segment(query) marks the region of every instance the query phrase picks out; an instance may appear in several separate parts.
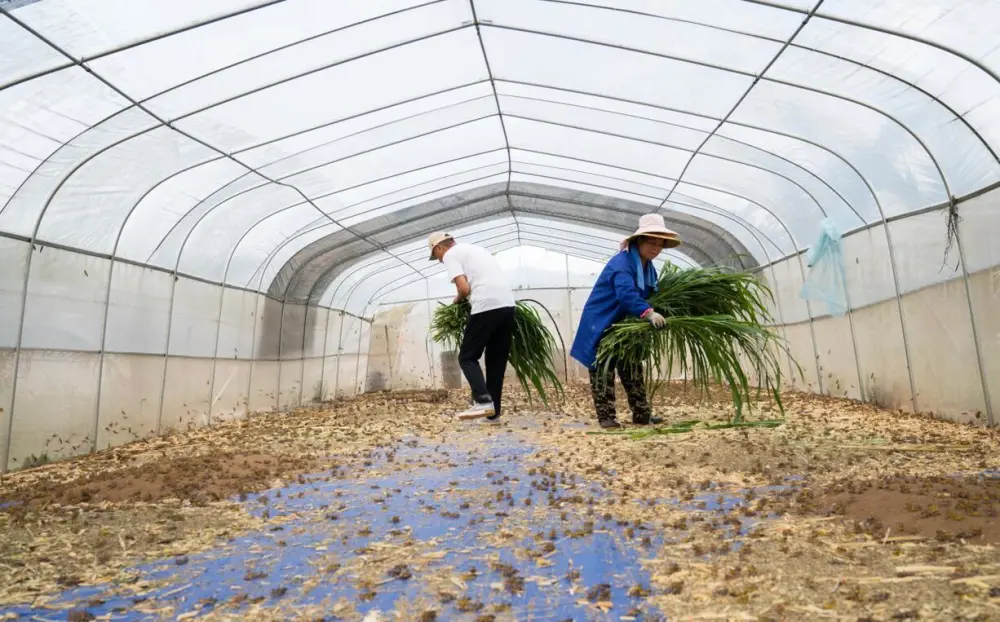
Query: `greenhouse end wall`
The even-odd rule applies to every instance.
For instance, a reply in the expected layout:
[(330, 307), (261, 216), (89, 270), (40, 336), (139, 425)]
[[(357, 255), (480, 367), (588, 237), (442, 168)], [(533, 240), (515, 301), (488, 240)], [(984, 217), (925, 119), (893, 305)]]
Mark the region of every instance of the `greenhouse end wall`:
[[(958, 236), (947, 257), (947, 211), (943, 208), (929, 210), (845, 235), (843, 240), (850, 311), (842, 317), (831, 316), (822, 306), (799, 297), (808, 270), (802, 253), (764, 267), (760, 273), (774, 290), (773, 317), (801, 376), (781, 354), (786, 385), (798, 390), (863, 401), (888, 408), (929, 413), (951, 420), (991, 425), (1000, 395), (1000, 248), (989, 240), (1000, 228), (1000, 191), (994, 190), (960, 204)], [(367, 377), (390, 389), (442, 387), (441, 347), (428, 338), (432, 307), (451, 297), (387, 304), (375, 316), (373, 331), (383, 337), (372, 340)], [(543, 313), (547, 326), (557, 326), (567, 348), (571, 343), (590, 289), (565, 285), (561, 287), (523, 287), (516, 290), (517, 298), (537, 300), (553, 314), (555, 324)], [(587, 372), (575, 361), (567, 360), (560, 345), (559, 372), (566, 361), (570, 380), (584, 380)]]
[(366, 366), (369, 322), (337, 310), (286, 304), (255, 292), (212, 284), (142, 266), (39, 244), (33, 248), (25, 296), (25, 269), (30, 246), (26, 241), (0, 236), (0, 377), (0, 467), (9, 470), (116, 446), (175, 430), (185, 430), (245, 416), (247, 412), (272, 411), (357, 393), (365, 380), (358, 375)]

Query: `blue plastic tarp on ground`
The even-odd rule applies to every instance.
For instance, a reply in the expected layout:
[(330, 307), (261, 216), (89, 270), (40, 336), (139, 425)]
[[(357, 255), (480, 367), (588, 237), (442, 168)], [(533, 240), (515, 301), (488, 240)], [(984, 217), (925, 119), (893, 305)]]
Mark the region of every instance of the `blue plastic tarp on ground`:
[[(635, 586), (650, 587), (650, 577), (639, 562), (679, 535), (663, 529), (631, 526), (604, 519), (599, 504), (607, 494), (592, 483), (545, 493), (532, 485), (542, 477), (530, 474), (524, 462), (532, 450), (502, 434), (473, 451), (412, 441), (372, 459), (373, 478), (317, 479), (261, 493), (246, 501), (248, 511), (279, 523), (264, 531), (244, 535), (207, 552), (135, 568), (144, 582), (163, 582), (137, 602), (129, 586), (86, 586), (67, 591), (57, 602), (42, 610), (25, 606), (0, 609), (0, 613), (51, 616), (71, 608), (119, 620), (145, 620), (156, 616), (135, 610), (147, 603), (173, 608), (171, 616), (208, 611), (225, 604), (225, 612), (237, 612), (253, 604), (289, 612), (312, 605), (328, 608), (346, 598), (360, 615), (373, 610), (389, 613), (400, 602), (431, 602), (419, 569), (407, 578), (387, 576), (375, 586), (362, 588), (356, 578), (330, 571), (328, 560), (340, 560), (341, 566), (385, 542), (431, 544), (438, 553), (433, 565), (473, 577), (454, 595), (482, 605), (482, 613), (507, 610), (518, 619), (579, 620), (601, 618), (586, 592), (606, 583), (613, 608), (605, 617), (615, 620), (628, 612), (640, 619), (659, 619), (659, 612), (628, 591)], [(739, 506), (745, 498), (708, 491), (683, 506), (725, 512)], [(508, 523), (508, 513), (534, 534), (497, 545), (489, 539)], [(558, 534), (542, 565), (516, 551), (538, 550), (545, 540), (539, 534)], [(582, 495), (595, 504), (575, 502), (567, 512), (550, 506), (552, 496)], [(442, 620), (455, 616), (457, 602), (433, 602)], [(502, 500), (489, 507), (471, 507), (469, 495)], [(512, 573), (525, 581), (514, 590), (497, 589)], [(388, 474), (377, 474), (391, 452), (395, 466), (408, 465)], [(579, 536), (579, 529), (592, 521), (590, 532)], [(738, 532), (744, 533), (752, 521), (746, 518)]]

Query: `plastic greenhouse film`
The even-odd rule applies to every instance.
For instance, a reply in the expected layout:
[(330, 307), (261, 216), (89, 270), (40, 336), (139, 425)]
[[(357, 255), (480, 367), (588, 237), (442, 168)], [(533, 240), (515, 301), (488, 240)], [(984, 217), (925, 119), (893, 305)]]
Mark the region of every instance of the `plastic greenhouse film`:
[(846, 278), (841, 233), (831, 219), (824, 219), (820, 224), (820, 235), (816, 243), (807, 255), (807, 264), (810, 269), (800, 293), (800, 298), (808, 300), (824, 302), (830, 314), (837, 317), (843, 316), (848, 310), (846, 295)]

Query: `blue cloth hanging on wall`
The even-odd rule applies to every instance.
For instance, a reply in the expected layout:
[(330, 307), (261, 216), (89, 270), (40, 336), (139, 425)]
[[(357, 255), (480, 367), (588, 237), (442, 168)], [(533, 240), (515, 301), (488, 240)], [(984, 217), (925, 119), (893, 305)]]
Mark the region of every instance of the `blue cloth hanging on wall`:
[(829, 314), (838, 317), (842, 316), (848, 311), (846, 283), (846, 272), (842, 244), (842, 235), (831, 220), (825, 219), (820, 223), (821, 229), (817, 242), (810, 250), (806, 259), (809, 271), (799, 295), (803, 299), (825, 303)]

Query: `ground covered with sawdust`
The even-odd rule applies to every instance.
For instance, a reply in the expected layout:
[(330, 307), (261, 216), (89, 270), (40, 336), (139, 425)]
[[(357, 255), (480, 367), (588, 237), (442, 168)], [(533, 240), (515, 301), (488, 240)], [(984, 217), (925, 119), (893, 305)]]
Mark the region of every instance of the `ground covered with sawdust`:
[[(286, 414), (262, 415), (204, 430), (140, 442), (90, 456), (5, 475), (0, 487), (0, 619), (206, 619), (597, 620), (704, 619), (731, 620), (1000, 620), (1000, 440), (995, 432), (828, 398), (787, 394), (784, 424), (768, 428), (710, 429), (698, 424), (667, 434), (603, 434), (595, 424), (590, 398), (582, 387), (569, 387), (564, 401), (547, 409), (514, 395), (502, 426), (456, 423), (449, 414), (466, 403), (466, 395), (440, 391), (377, 394)], [(724, 422), (733, 414), (722, 390), (704, 399), (671, 385), (656, 395), (656, 414), (670, 422)], [(749, 419), (780, 419), (776, 407), (762, 403)], [(619, 419), (630, 419), (622, 396)]]

